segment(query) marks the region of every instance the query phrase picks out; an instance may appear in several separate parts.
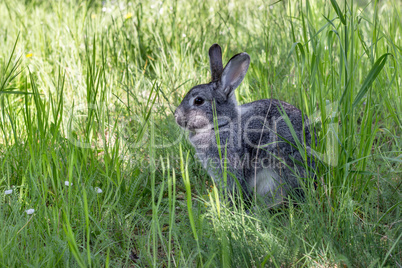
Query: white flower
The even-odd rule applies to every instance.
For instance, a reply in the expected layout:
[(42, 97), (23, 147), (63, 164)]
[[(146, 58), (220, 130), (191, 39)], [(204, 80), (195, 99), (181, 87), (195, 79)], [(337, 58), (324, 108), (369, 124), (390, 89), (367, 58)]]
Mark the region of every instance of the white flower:
[(99, 194), (103, 192), (99, 187), (95, 187), (95, 191)]
[(29, 209), (25, 211), (28, 215), (30, 215), (34, 213), (36, 211), (33, 209)]
[(7, 190), (4, 192), (6, 196), (7, 195), (12, 194), (13, 190), (11, 189), (9, 190)]
[(66, 181), (63, 183), (67, 186), (71, 186), (74, 184), (69, 182), (70, 181)]
[(183, 33), (182, 36), (183, 38), (186, 37), (186, 34)]

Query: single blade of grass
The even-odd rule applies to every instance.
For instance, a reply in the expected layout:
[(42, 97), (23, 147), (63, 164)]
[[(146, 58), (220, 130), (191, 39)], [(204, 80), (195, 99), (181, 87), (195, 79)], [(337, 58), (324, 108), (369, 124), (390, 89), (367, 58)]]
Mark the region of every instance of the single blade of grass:
[(352, 104), (352, 105), (354, 109), (357, 105), (365, 95), (370, 88), (372, 84), (382, 70), (387, 60), (388, 56), (392, 56), (393, 55), (389, 53), (385, 53), (375, 62), (372, 68), (367, 76), (364, 81)]
[(346, 25), (346, 21), (345, 17), (340, 8), (339, 5), (338, 5), (336, 0), (331, 0), (331, 3), (335, 11), (343, 25)]

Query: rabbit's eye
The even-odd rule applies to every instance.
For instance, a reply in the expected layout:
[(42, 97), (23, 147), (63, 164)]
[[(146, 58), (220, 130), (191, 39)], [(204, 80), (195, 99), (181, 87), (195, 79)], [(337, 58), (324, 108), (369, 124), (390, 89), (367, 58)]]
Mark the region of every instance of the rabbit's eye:
[(194, 100), (194, 105), (197, 105), (198, 106), (203, 104), (204, 103), (204, 99), (203, 99), (200, 97), (196, 97)]

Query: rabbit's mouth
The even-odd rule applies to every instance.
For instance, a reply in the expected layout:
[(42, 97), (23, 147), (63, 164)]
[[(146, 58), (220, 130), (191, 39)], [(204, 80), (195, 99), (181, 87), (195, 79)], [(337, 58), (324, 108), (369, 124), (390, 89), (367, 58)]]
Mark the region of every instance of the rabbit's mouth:
[(194, 132), (194, 134), (199, 133), (212, 132), (210, 131), (220, 130), (226, 128), (230, 123), (230, 121), (226, 120), (218, 120), (217, 125), (216, 127), (215, 124), (208, 124), (204, 126), (199, 128), (189, 129), (192, 132)]
[[(230, 121), (228, 120), (220, 120), (218, 119), (217, 129), (219, 130), (220, 129), (224, 128), (229, 125)], [(215, 130), (215, 125), (213, 125), (212, 129)]]

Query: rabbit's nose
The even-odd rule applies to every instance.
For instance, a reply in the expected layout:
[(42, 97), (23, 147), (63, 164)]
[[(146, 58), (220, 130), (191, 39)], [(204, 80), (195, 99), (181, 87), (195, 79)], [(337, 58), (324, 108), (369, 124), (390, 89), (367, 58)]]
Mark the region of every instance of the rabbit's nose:
[(183, 117), (183, 112), (178, 108), (177, 108), (174, 114), (176, 123), (180, 126), (182, 127), (186, 127), (186, 121), (184, 115)]

